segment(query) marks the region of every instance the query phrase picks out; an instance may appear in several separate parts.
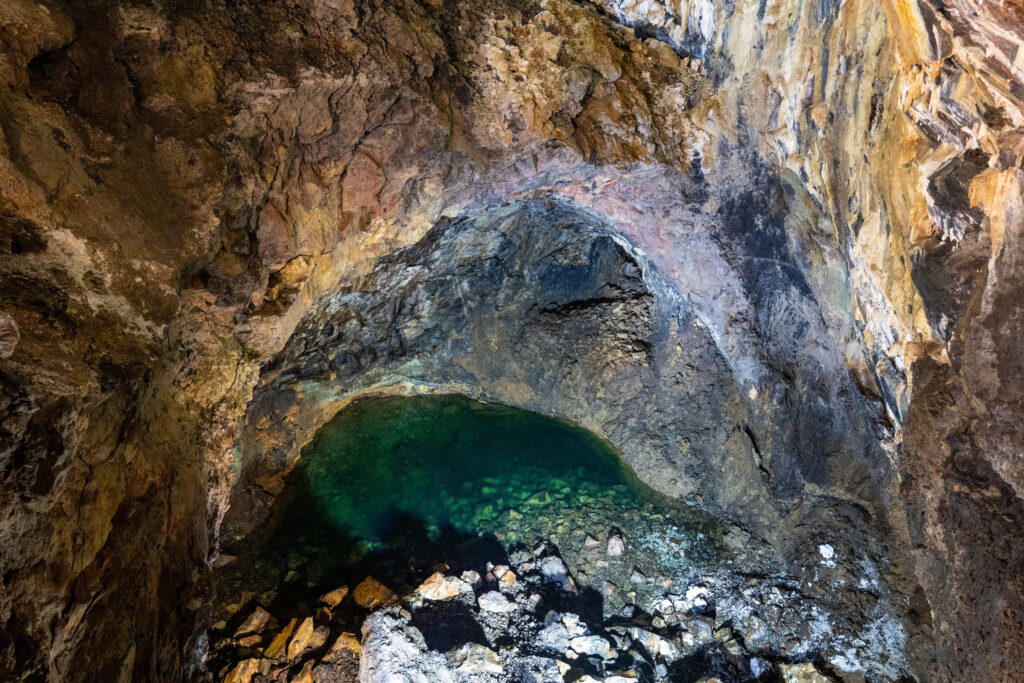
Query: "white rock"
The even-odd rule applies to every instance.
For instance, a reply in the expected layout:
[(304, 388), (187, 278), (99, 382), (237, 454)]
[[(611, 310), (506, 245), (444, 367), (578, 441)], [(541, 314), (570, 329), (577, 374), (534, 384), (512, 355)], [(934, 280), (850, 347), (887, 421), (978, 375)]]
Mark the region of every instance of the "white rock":
[(515, 604), (507, 600), (502, 594), (497, 591), (490, 591), (479, 596), (478, 602), (482, 610), (499, 613), (513, 612), (516, 608)]
[(563, 590), (568, 591), (573, 590), (575, 586), (571, 578), (568, 574), (568, 570), (563, 561), (557, 556), (551, 555), (538, 560), (537, 564), (544, 578), (547, 582), (556, 583), (560, 585)]
[(605, 659), (609, 659), (612, 654), (612, 649), (608, 641), (603, 637), (596, 635), (588, 635), (574, 638), (569, 641), (569, 646), (572, 650), (581, 655), (596, 656)]
[(613, 535), (608, 538), (606, 552), (609, 557), (617, 557), (622, 555), (626, 549), (622, 537), (617, 535)]

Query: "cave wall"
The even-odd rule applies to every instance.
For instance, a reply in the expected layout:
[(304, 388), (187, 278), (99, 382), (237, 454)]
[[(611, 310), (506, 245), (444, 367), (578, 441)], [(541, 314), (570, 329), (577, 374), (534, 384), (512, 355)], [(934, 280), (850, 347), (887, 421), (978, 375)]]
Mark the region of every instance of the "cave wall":
[[(419, 240), (439, 221), (537, 194), (567, 199), (611, 224), (686, 298), (728, 364), (777, 495), (797, 501), (835, 497), (878, 506), (893, 534), (909, 538), (911, 575), (937, 635), (936, 660), (917, 664), (941, 677), (1014, 672), (1022, 622), (1019, 548), (1000, 540), (1019, 536), (1024, 468), (1020, 464), (1020, 283), (1022, 111), (1019, 8), (991, 3), (720, 3), (442, 3), (329, 1), (108, 3), (13, 0), (0, 7), (0, 292), (0, 469), (1, 673), (14, 680), (177, 679), (189, 662), (204, 615), (209, 568), (237, 463), (231, 446), (262, 366), (281, 350), (304, 315), (327, 293), (359, 280), (385, 255)], [(877, 434), (879, 446), (857, 453), (809, 448), (807, 429), (777, 429), (777, 416), (805, 411), (806, 425), (832, 425), (837, 436)], [(780, 325), (808, 331), (800, 344), (773, 346)], [(812, 411), (817, 404), (853, 407), (851, 423)], [(757, 297), (793, 288), (802, 295)]]
[(226, 544), (261, 526), (289, 471), (317, 430), (352, 399), (370, 394), (456, 391), (479, 399), (505, 403), (576, 422), (619, 446), (625, 461), (640, 478), (665, 494), (767, 529), (781, 520), (769, 504), (766, 478), (749, 433), (747, 413), (731, 371), (705, 324), (643, 257), (633, 253), (599, 220), (564, 202), (538, 199), (514, 202), (465, 218), (442, 222), (416, 244), (393, 253), (356, 282), (327, 296), (306, 316), (282, 352), (265, 369), (248, 408), (239, 441), (238, 476), (221, 536)]

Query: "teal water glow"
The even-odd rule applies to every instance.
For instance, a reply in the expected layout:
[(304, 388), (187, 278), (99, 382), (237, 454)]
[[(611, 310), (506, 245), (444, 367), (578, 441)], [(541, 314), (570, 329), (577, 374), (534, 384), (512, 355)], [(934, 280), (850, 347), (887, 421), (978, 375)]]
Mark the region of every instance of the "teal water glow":
[[(505, 552), (520, 543), (555, 542), (569, 567), (598, 587), (605, 580), (630, 588), (641, 600), (659, 593), (669, 578), (679, 581), (725, 558), (720, 521), (657, 494), (635, 477), (611, 446), (580, 427), (527, 411), (449, 395), (361, 399), (330, 420), (307, 447), (269, 521), (234, 550), (240, 557), (217, 573), (217, 613), (228, 614), (230, 605), (256, 598), (263, 606), (312, 599), (321, 592), (372, 575), (394, 587), (418, 585), (441, 562), (460, 569), (481, 569), (486, 561), (501, 562)], [(619, 529), (628, 544), (624, 555), (609, 561), (592, 541), (603, 543), (611, 529)], [(642, 587), (631, 583), (629, 574), (636, 565), (653, 578)], [(624, 590), (605, 599), (605, 609), (616, 609), (630, 593)]]
[(400, 519), (420, 520), (432, 538), (446, 527), (465, 533), (497, 532), (510, 541), (520, 540), (515, 522), (542, 509), (549, 515), (597, 501), (638, 508), (650, 497), (609, 445), (581, 428), (531, 412), (473, 401), (461, 396), (386, 397), (358, 402), (338, 414), (305, 449), (294, 479), (300, 492), (289, 515), (296, 521), (318, 519), (362, 543), (367, 550), (379, 547)]

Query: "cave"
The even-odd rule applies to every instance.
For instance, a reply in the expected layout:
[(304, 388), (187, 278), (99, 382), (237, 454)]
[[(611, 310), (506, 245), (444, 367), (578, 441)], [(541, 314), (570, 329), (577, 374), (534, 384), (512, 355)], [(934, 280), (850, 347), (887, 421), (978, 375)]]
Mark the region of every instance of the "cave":
[(1018, 681), (1024, 628), (1024, 361), (1024, 264), (1024, 15), (1014, 3), (648, 0), (7, 0), (0, 9), (0, 596), (0, 679), (14, 681), (228, 681), (232, 683), (355, 681)]

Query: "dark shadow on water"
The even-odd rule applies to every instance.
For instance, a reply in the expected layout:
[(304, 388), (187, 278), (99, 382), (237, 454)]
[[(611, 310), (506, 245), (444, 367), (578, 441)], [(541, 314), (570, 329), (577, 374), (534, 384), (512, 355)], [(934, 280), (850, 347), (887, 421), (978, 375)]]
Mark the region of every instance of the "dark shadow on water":
[[(443, 564), (450, 568), (446, 573), (458, 575), (465, 570), (474, 570), (485, 576), (487, 562), (508, 564), (508, 556), (502, 544), (492, 534), (482, 535), (461, 532), (448, 525), (432, 536), (425, 521), (403, 512), (396, 512), (382, 534), (380, 548), (366, 552), (362, 541), (344, 530), (316, 524), (308, 519), (309, 528), (302, 529), (298, 520), (287, 515), (247, 540), (244, 548), (239, 548), (238, 561), (217, 572), (218, 593), (239, 594), (244, 590), (259, 594), (276, 590), (276, 596), (271, 603), (262, 605), (272, 611), (304, 606), (314, 606), (320, 596), (345, 584), (352, 590), (366, 577), (371, 576), (399, 594), (412, 590)], [(292, 569), (301, 573), (299, 579), (289, 582), (283, 580)], [(248, 610), (242, 609), (235, 618), (240, 622)]]

